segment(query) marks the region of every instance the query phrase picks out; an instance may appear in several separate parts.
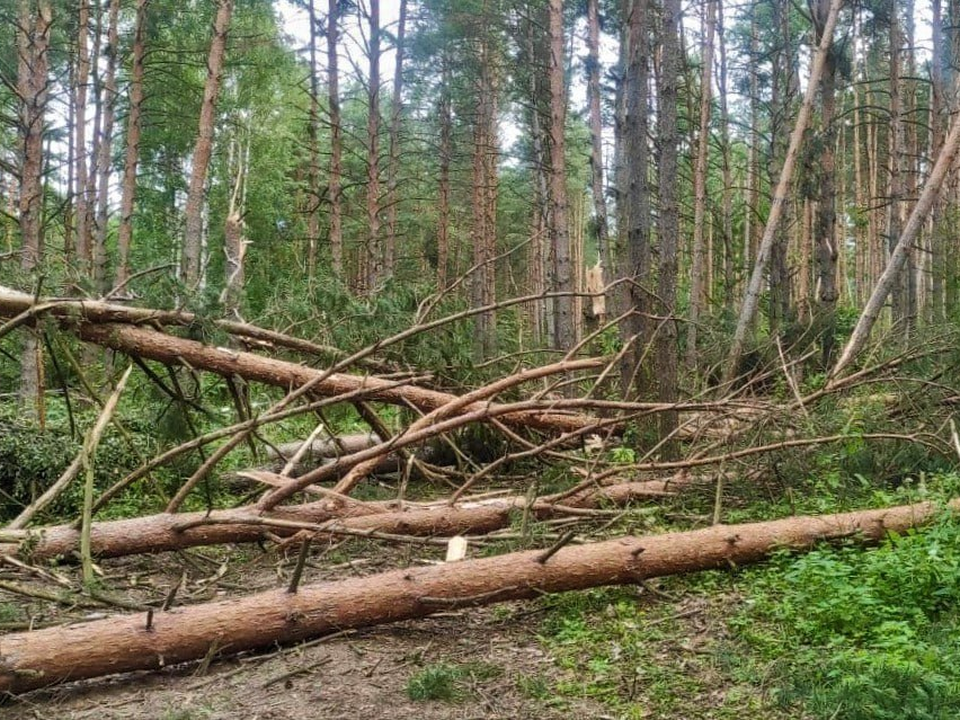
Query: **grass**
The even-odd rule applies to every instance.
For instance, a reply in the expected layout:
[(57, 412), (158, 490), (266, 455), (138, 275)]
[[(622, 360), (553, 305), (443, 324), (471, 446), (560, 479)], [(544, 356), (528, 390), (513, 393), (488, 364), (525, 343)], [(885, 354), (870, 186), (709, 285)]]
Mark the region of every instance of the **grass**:
[[(951, 513), (930, 527), (892, 538), (877, 548), (825, 546), (803, 554), (777, 553), (770, 562), (739, 571), (702, 573), (658, 580), (659, 594), (626, 588), (598, 589), (544, 598), (539, 639), (565, 673), (550, 689), (537, 688), (530, 696), (594, 699), (619, 718), (705, 718), (731, 720), (751, 715), (764, 718), (804, 717), (819, 720), (946, 720), (960, 717), (960, 525)], [(957, 476), (930, 476), (882, 492), (868, 486), (847, 487), (834, 502), (845, 508), (901, 504), (922, 498), (941, 499), (956, 494)], [(738, 520), (791, 514), (782, 501), (759, 502), (730, 509)], [(831, 477), (801, 501), (810, 511), (830, 512)]]
[(469, 693), (470, 684), (492, 680), (503, 675), (503, 669), (491, 663), (477, 662), (458, 664), (439, 662), (426, 665), (409, 678), (406, 687), (407, 696), (413, 701), (435, 701), (456, 702), (464, 699)]

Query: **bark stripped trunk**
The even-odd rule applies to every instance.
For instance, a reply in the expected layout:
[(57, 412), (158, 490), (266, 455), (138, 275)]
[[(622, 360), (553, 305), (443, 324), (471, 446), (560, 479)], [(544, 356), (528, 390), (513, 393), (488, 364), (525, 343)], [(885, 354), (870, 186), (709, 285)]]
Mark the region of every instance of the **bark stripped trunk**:
[(301, 640), (347, 629), (427, 616), (436, 612), (597, 586), (636, 583), (649, 578), (759, 562), (777, 548), (805, 549), (827, 540), (856, 536), (868, 543), (878, 542), (891, 532), (901, 532), (933, 519), (938, 508), (925, 503), (892, 508), (824, 516), (798, 517), (760, 523), (711, 527), (703, 530), (626, 538), (562, 548), (548, 555), (546, 550), (535, 550), (427, 567), (402, 569), (360, 578), (302, 586), (294, 592), (276, 589), (242, 598), (179, 608), (171, 612), (118, 616), (67, 626), (4, 635), (0, 692), (17, 693), (66, 681), (137, 670), (147, 670), (206, 657), (214, 646), (233, 653)]
[[(19, 12), (18, 65), (17, 90), (20, 102), (18, 129), (21, 137), (19, 202), (18, 209), (22, 245), (21, 254), (21, 270), (30, 277), (40, 269), (43, 256), (43, 158), (44, 124), (48, 95), (48, 55), (52, 15), (50, 0), (21, 0)], [(22, 409), (43, 420), (43, 377), (41, 351), (35, 334), (32, 330), (25, 334), (21, 357), (19, 397)]]
[(215, 129), (216, 110), (223, 70), (227, 39), (234, 0), (218, 0), (211, 44), (207, 62), (207, 74), (201, 107), (197, 137), (192, 158), (192, 168), (185, 209), (185, 226), (182, 253), (181, 280), (188, 290), (195, 291), (201, 286), (202, 270), (201, 266), (203, 225), (203, 210), (207, 172), (212, 153)]
[(129, 259), (133, 232), (133, 216), (136, 198), (137, 180), (137, 171), (141, 138), (143, 101), (144, 97), (143, 84), (145, 68), (145, 32), (146, 16), (149, 0), (137, 0), (137, 4), (132, 56), (132, 72), (129, 90), (129, 103), (126, 146), (122, 184), (120, 218), (118, 230), (118, 260), (114, 287), (121, 288), (123, 296), (130, 296), (129, 290), (124, 289), (130, 277), (130, 263)]
[(328, 186), (328, 192), (330, 204), (329, 237), (333, 272), (340, 278), (343, 274), (343, 259), (341, 179), (342, 136), (338, 82), (338, 34), (339, 0), (329, 0), (327, 27), (327, 81), (331, 151)]
[(233, 123), (237, 128), (237, 137), (231, 138), (228, 162), (228, 167), (233, 175), (233, 187), (230, 195), (224, 229), (225, 281), (220, 297), (226, 316), (242, 320), (240, 312), (245, 282), (244, 271), (246, 245), (244, 215), (245, 211), (246, 187), (251, 137), (249, 129), (245, 127), (243, 121), (238, 119)]

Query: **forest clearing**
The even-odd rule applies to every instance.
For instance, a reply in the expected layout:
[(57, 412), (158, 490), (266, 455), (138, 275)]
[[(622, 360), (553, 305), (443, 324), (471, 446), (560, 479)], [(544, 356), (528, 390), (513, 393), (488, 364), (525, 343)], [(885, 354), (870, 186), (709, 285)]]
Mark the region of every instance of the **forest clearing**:
[(563, 0), (14, 0), (0, 5), (0, 428), (0, 718), (672, 718), (951, 719), (960, 715), (960, 327), (960, 116), (960, 3), (747, 0), (743, 1)]

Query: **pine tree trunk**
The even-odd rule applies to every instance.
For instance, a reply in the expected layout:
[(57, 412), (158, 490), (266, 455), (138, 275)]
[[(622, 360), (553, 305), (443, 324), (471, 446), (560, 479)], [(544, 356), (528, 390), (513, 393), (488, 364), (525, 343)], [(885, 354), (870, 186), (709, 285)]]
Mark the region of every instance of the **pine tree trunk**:
[(749, 284), (744, 296), (733, 340), (727, 357), (723, 380), (725, 387), (736, 376), (740, 358), (757, 310), (766, 267), (777, 236), (779, 222), (784, 212), (799, 150), (812, 113), (812, 107), (829, 49), (842, 0), (831, 0), (825, 21), (821, 41), (815, 52), (804, 99), (799, 111), (778, 183), (772, 199), (770, 210), (758, 250)]
[(594, 226), (597, 244), (598, 263), (603, 273), (609, 273), (612, 269), (609, 256), (609, 248), (607, 210), (603, 178), (602, 124), (601, 107), (599, 37), (600, 25), (599, 21), (598, 0), (587, 0), (588, 32), (587, 86), (591, 140), (590, 164), (591, 168), (591, 191), (593, 198)]
[(380, 169), (379, 146), (380, 118), (380, 23), (379, 0), (370, 0), (369, 11), (369, 59), (367, 134), (367, 177), (366, 200), (367, 226), (367, 272), (361, 287), (361, 295), (376, 292), (384, 273), (384, 248), (381, 242), (380, 221)]
[(328, 184), (328, 192), (330, 204), (329, 234), (332, 268), (337, 277), (343, 277), (343, 250), (341, 185), (342, 163), (342, 135), (340, 105), (338, 83), (338, 34), (339, 0), (329, 0), (327, 27), (327, 81), (331, 151)]
[(569, 209), (566, 184), (565, 137), (566, 107), (563, 18), (563, 0), (550, 0), (548, 21), (550, 44), (548, 75), (549, 95), (548, 137), (549, 141), (549, 179), (548, 188), (550, 201), (549, 238), (551, 244), (550, 291), (565, 294), (554, 299), (554, 334), (551, 346), (566, 353), (576, 344), (576, 328), (572, 293), (575, 289), (571, 247)]
[(222, 76), (227, 40), (234, 0), (217, 0), (217, 10), (207, 64), (207, 75), (205, 83), (198, 128), (198, 133), (192, 157), (192, 169), (186, 202), (184, 235), (182, 251), (181, 279), (188, 290), (195, 291), (201, 286), (202, 274), (201, 262), (203, 231), (203, 212), (207, 172), (212, 153), (216, 121), (216, 110)]
[(97, 203), (94, 226), (95, 230), (93, 249), (93, 280), (97, 293), (101, 296), (109, 292), (107, 240), (109, 213), (109, 205), (114, 123), (117, 102), (116, 72), (119, 50), (119, 35), (118, 28), (120, 5), (120, 0), (109, 0), (107, 46), (104, 53), (106, 57), (106, 72), (103, 84), (103, 117), (97, 157)]
[(717, 0), (707, 0), (701, 27), (702, 38), (700, 57), (701, 62), (699, 124), (696, 160), (694, 170), (694, 220), (689, 311), (689, 322), (687, 335), (686, 364), (688, 370), (696, 370), (698, 332), (701, 315), (706, 305), (706, 295), (704, 259), (706, 206), (707, 200), (708, 157), (710, 142), (710, 124), (712, 105), (713, 48), (716, 25)]
[(533, 550), (424, 567), (401, 569), (357, 578), (268, 591), (244, 597), (178, 608), (174, 611), (120, 616), (4, 636), (4, 663), (0, 670), (0, 692), (19, 693), (56, 683), (136, 670), (148, 670), (207, 657), (213, 647), (233, 653), (298, 641), (347, 629), (427, 616), (438, 612), (603, 585), (634, 584), (649, 578), (757, 563), (779, 548), (807, 549), (825, 541), (855, 538), (874, 544), (893, 532), (901, 533), (936, 518), (937, 508), (928, 502), (920, 504), (823, 516), (797, 517), (751, 524), (715, 526), (699, 530), (619, 539), (564, 547), (548, 555), (546, 550)]
[(137, 171), (140, 149), (144, 92), (143, 85), (145, 66), (145, 33), (149, 0), (137, 0), (136, 18), (134, 32), (132, 58), (132, 72), (129, 90), (129, 103), (126, 144), (121, 196), (120, 220), (118, 230), (118, 260), (114, 287), (121, 288), (123, 296), (130, 296), (130, 290), (125, 288), (130, 276), (130, 253), (133, 234), (133, 217), (136, 197), (137, 181)]
[[(20, 0), (19, 14), (18, 63), (17, 90), (20, 102), (18, 123), (21, 141), (18, 214), (22, 241), (21, 258), (21, 270), (29, 277), (41, 270), (44, 252), (43, 223), (43, 157), (44, 125), (48, 96), (48, 55), (52, 17), (50, 0)], [(25, 334), (21, 357), (19, 397), (22, 409), (28, 414), (43, 420), (43, 385), (42, 356), (36, 334), (31, 330)]]
[(407, 10), (407, 0), (400, 0), (399, 16), (396, 37), (396, 54), (391, 107), (391, 120), (389, 132), (389, 159), (386, 203), (387, 211), (387, 233), (385, 245), (385, 272), (388, 277), (394, 274), (397, 254), (399, 198), (398, 194), (400, 159), (400, 140), (402, 113), (402, 96), (403, 78), (402, 74), (405, 46), (405, 34)]

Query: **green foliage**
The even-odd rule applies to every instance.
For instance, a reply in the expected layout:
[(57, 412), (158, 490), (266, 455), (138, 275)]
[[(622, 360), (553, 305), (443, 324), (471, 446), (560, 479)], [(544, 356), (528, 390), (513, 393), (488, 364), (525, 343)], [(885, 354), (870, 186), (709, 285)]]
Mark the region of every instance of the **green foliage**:
[(439, 663), (426, 666), (408, 679), (406, 691), (410, 699), (417, 701), (438, 700), (451, 702), (462, 698), (463, 692), (459, 685), (459, 681), (463, 678), (464, 672), (460, 667), (443, 663)]
[(841, 720), (891, 719), (918, 720), (955, 718), (960, 711), (960, 642), (957, 638), (960, 591), (960, 528), (952, 515), (946, 515), (936, 525), (921, 532), (892, 537), (879, 548), (865, 552), (852, 547), (818, 550), (799, 557), (780, 556), (777, 572), (757, 572), (746, 608), (733, 623), (756, 650), (772, 660), (778, 676), (777, 698), (784, 707), (800, 702), (813, 717)]

